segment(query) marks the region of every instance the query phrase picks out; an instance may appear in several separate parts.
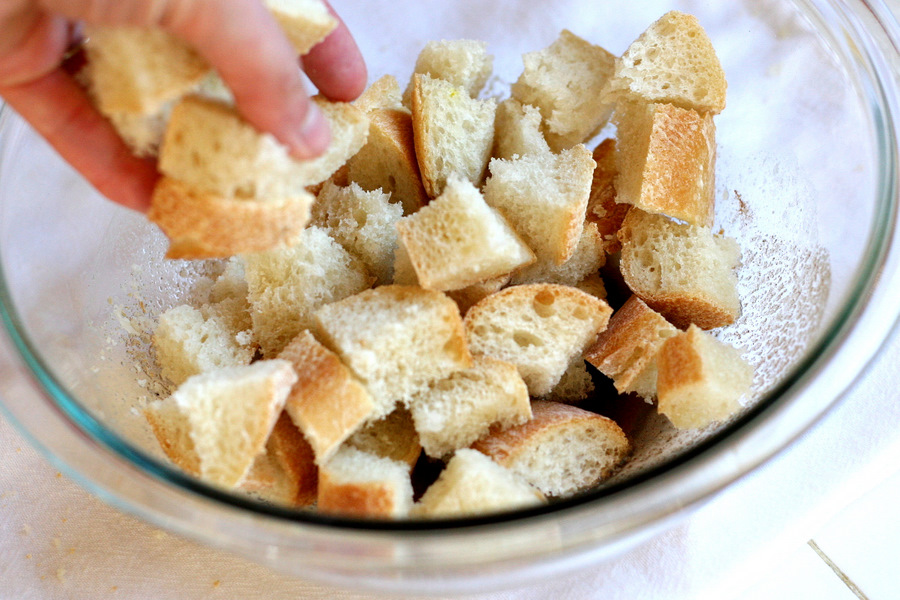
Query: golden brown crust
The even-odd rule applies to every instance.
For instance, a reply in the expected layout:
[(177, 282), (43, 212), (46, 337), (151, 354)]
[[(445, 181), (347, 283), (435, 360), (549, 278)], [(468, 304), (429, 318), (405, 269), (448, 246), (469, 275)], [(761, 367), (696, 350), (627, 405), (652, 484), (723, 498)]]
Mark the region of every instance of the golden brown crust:
[(629, 205), (617, 203), (616, 198), (615, 178), (618, 172), (615, 163), (616, 139), (610, 138), (603, 141), (593, 152), (593, 158), (597, 166), (594, 171), (586, 218), (597, 224), (598, 230), (604, 241), (604, 250), (610, 254), (618, 252), (622, 247), (616, 235), (630, 207)]
[(286, 412), (281, 413), (267, 442), (267, 452), (275, 463), (288, 478), (293, 496), (293, 504), (297, 506), (308, 506), (313, 504), (317, 499), (318, 470), (314, 460), (314, 452), (302, 433), (292, 421)]
[(320, 344), (309, 331), (304, 330), (287, 345), (278, 356), (291, 362), (298, 376), (285, 405), (285, 410), (304, 434), (315, 452), (316, 462), (320, 464), (327, 459), (337, 450), (338, 446), (362, 425), (374, 410), (374, 403), (367, 390), (351, 373), (337, 355)]
[(389, 484), (381, 482), (363, 482), (341, 483), (334, 481), (325, 469), (319, 472), (317, 509), (322, 512), (350, 517), (383, 518), (390, 518), (395, 516), (395, 493)]
[(412, 92), (410, 100), (412, 115), (412, 130), (422, 132), (418, 135), (414, 135), (414, 147), (419, 166), (422, 183), (427, 195), (431, 198), (437, 197), (440, 193), (439, 184), (435, 174), (426, 167), (434, 163), (433, 149), (431, 144), (427, 143), (428, 137), (429, 122), (424, 113), (423, 105), (424, 101), (424, 77), (420, 74), (414, 74), (412, 82)]
[(262, 251), (294, 243), (307, 223), (311, 204), (314, 199), (312, 195), (266, 202), (230, 199), (196, 192), (181, 182), (164, 176), (157, 183), (147, 218), (157, 224), (169, 238), (170, 244), (166, 257), (172, 259), (197, 259), (230, 257), (237, 254)]

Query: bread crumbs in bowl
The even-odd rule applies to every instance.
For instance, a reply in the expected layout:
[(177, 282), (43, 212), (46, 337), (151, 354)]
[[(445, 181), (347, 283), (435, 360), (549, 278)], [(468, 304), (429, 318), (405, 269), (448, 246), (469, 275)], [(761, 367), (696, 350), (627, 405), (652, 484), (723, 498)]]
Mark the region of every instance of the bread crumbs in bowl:
[[(102, 499), (171, 530), (299, 576), (368, 589), (465, 591), (497, 587), (607, 559), (660, 531), (791, 443), (832, 407), (877, 352), (898, 319), (897, 142), (897, 24), (884, 2), (671, 2), (546, 4), (459, 0), (445, 3), (334, 4), (359, 39), (374, 85), (355, 106), (324, 107), (336, 131), (335, 152), (314, 164), (286, 164), (264, 138), (231, 123), (221, 90), (196, 76), (205, 96), (171, 110), (171, 118), (208, 108), (244, 142), (238, 157), (214, 142), (215, 157), (197, 169), (162, 142), (165, 205), (148, 220), (104, 201), (5, 106), (0, 114), (1, 403), (7, 414), (54, 463)], [(675, 60), (664, 63), (676, 74), (660, 83), (652, 65), (683, 24), (681, 13), (695, 16), (727, 78), (727, 90), (706, 70), (686, 84)], [(141, 120), (108, 103), (111, 118), (142, 152), (158, 152), (159, 119)], [(212, 138), (192, 116), (178, 138), (201, 146)], [(702, 40), (691, 33), (680, 55), (708, 64)], [(233, 209), (262, 228), (254, 237), (228, 219)], [(265, 179), (254, 170), (256, 151), (272, 160)], [(183, 215), (211, 215), (205, 229)], [(214, 167), (245, 160), (246, 170)], [(664, 192), (646, 183), (653, 172)]]

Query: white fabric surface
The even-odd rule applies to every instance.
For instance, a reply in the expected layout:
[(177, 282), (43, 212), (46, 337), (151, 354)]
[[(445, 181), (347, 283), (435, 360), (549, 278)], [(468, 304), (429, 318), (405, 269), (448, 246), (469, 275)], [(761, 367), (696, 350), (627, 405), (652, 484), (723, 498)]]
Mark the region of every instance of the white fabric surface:
[[(618, 559), (522, 588), (480, 596), (485, 600), (499, 600), (661, 597), (669, 599), (728, 598), (762, 576), (791, 550), (803, 544), (832, 515), (900, 467), (900, 404), (895, 400), (900, 381), (895, 365), (900, 361), (900, 340), (894, 341), (838, 407), (811, 431), (774, 460), (726, 490), (675, 527)], [(366, 598), (366, 594), (330, 588), (285, 576), (242, 559), (175, 537), (107, 506), (52, 469), (5, 421), (0, 420), (0, 600), (84, 600), (104, 597), (130, 599), (264, 598), (271, 600), (302, 598)]]

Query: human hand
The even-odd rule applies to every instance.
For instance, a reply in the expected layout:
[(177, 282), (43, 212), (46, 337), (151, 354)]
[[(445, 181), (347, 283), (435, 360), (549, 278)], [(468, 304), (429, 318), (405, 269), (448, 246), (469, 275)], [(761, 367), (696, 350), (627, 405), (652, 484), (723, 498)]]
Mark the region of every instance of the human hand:
[[(188, 42), (214, 67), (233, 93), (240, 113), (260, 130), (270, 132), (300, 159), (319, 155), (331, 141), (327, 123), (305, 91), (295, 52), (260, 0), (59, 0), (0, 0), (0, 95), (54, 147), (58, 153), (108, 198), (139, 211), (147, 210), (158, 174), (154, 162), (134, 157), (105, 118), (94, 109), (87, 94), (62, 67), (63, 58), (76, 37), (76, 24), (158, 26)], [(356, 44), (341, 20), (331, 35), (302, 58), (303, 68), (321, 93), (333, 100), (349, 101), (361, 94), (366, 82), (365, 65)], [(252, 54), (238, 49), (252, 47)]]

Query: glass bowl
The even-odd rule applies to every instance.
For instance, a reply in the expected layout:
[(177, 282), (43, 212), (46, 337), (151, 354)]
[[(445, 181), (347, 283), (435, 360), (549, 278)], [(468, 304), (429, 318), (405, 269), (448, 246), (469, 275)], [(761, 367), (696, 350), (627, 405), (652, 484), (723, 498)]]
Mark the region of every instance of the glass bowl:
[(7, 107), (0, 112), (0, 347), (0, 392), (7, 417), (59, 468), (106, 501), (168, 529), (299, 576), (348, 586), (404, 591), (427, 590), (439, 582), (444, 593), (518, 583), (609, 558), (670, 526), (712, 495), (773, 456), (817, 421), (865, 369), (896, 323), (900, 309), (900, 278), (897, 218), (898, 24), (884, 1), (799, 0), (587, 2), (492, 1), (357, 3), (336, 0), (368, 59), (371, 79), (388, 72), (405, 82), (424, 43), (434, 39), (472, 38), (487, 41), (496, 63), (488, 93), (503, 94), (521, 71), (521, 53), (547, 47), (564, 27), (618, 55), (656, 18), (673, 8), (696, 15), (712, 38), (729, 79), (728, 106), (718, 118), (717, 226), (740, 242), (744, 256), (738, 282), (745, 312), (738, 322), (716, 334), (744, 348), (757, 371), (751, 400), (734, 420), (700, 432), (680, 433), (652, 413), (631, 429), (636, 456), (616, 478), (597, 490), (536, 509), (463, 520), (380, 522), (344, 519), (279, 508), (210, 488), (165, 462), (137, 407), (148, 399), (146, 337), (157, 314), (183, 297), (197, 272), (195, 264), (162, 261), (166, 240), (140, 216), (105, 201), (70, 169)]

